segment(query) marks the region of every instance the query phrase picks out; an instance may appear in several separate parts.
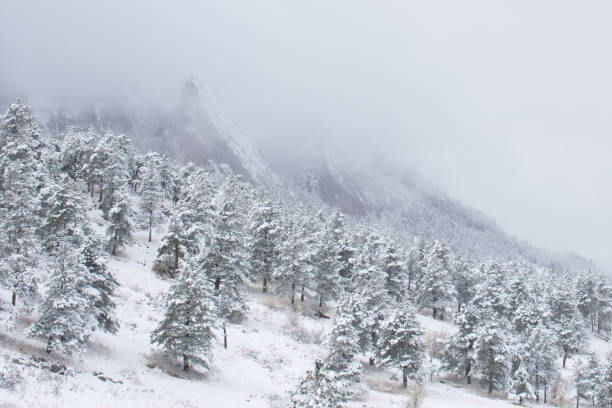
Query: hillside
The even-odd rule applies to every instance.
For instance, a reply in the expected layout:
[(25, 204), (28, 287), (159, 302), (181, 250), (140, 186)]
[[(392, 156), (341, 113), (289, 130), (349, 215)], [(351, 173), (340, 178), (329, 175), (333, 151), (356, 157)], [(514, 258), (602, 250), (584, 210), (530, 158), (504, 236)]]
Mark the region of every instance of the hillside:
[[(117, 313), (121, 328), (116, 337), (97, 332), (90, 341), (89, 350), (85, 355), (73, 358), (45, 353), (45, 343), (24, 337), (23, 331), (31, 320), (20, 320), (16, 331), (0, 334), (0, 360), (2, 371), (17, 379), (13, 391), (0, 387), (0, 400), (5, 408), (40, 407), (112, 407), (119, 406), (164, 407), (288, 407), (288, 392), (294, 389), (315, 359), (326, 354), (321, 342), (330, 328), (331, 321), (311, 318), (305, 315), (313, 305), (308, 304), (295, 311), (287, 306), (285, 300), (272, 295), (263, 295), (251, 290), (248, 319), (244, 324), (228, 326), (229, 348), (224, 350), (220, 329), (214, 344), (214, 366), (210, 372), (196, 371), (185, 375), (177, 364), (165, 358), (150, 342), (150, 334), (163, 313), (160, 296), (169, 283), (156, 277), (151, 270), (162, 231), (156, 231), (154, 241), (148, 244), (146, 232), (138, 232), (135, 243), (118, 256), (109, 258), (108, 264), (120, 284), (117, 294)], [(370, 391), (348, 406), (356, 408), (405, 407), (409, 398), (405, 395), (393, 370), (368, 369), (366, 357), (361, 357)], [(493, 408), (513, 406), (508, 402), (484, 397), (480, 391), (442, 383), (437, 376), (426, 384), (423, 408), (448, 406)], [(423, 316), (419, 319), (428, 333), (453, 332), (453, 326)], [(96, 216), (98, 226), (103, 221)], [(55, 366), (61, 370), (54, 374)]]

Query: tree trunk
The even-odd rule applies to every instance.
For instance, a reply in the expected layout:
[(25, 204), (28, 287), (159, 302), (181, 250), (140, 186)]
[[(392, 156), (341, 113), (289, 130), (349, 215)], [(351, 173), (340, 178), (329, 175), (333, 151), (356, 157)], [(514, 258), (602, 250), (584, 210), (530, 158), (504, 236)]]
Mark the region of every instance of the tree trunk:
[(491, 395), (493, 391), (493, 382), (494, 381), (490, 380), (488, 382), (488, 394)]
[(437, 310), (436, 307), (433, 307), (432, 310), (432, 315), (433, 319), (436, 319), (437, 314)]
[(218, 276), (215, 280), (214, 285), (215, 292), (217, 295), (220, 289), (220, 286), (221, 280)]
[(539, 402), (539, 376), (540, 375), (536, 374), (535, 379), (535, 392), (536, 402)]
[(406, 374), (403, 371), (402, 376), (402, 386), (403, 388), (407, 388), (408, 383)]
[(94, 184), (91, 185), (90, 194), (91, 198), (93, 198), (94, 194), (95, 186)]
[(149, 233), (148, 242), (152, 242), (152, 214), (150, 211), (149, 216)]
[(111, 255), (113, 255), (113, 257), (116, 253), (116, 242), (113, 242), (112, 250)]
[(172, 275), (173, 279), (176, 275), (178, 269), (179, 263), (179, 247), (178, 243), (175, 243), (174, 256), (174, 262)]
[(264, 277), (263, 280), (263, 286), (262, 291), (263, 293), (267, 293), (267, 286), (268, 282), (267, 281), (267, 277)]
[(189, 369), (189, 363), (188, 358), (186, 354), (183, 354), (183, 370), (186, 371)]
[(301, 296), (300, 301), (303, 302), (304, 302), (305, 298), (304, 291), (305, 293), (305, 289), (304, 285), (302, 285)]
[(471, 384), (471, 377), (470, 373), (471, 369), (471, 364), (468, 363), (466, 367), (465, 374), (465, 375), (467, 379), (467, 384)]
[(296, 286), (295, 282), (292, 283), (291, 292), (291, 304), (292, 306), (295, 305), (295, 290)]
[(227, 332), (226, 328), (226, 324), (224, 321), (223, 325), (224, 341), (224, 349), (227, 349), (228, 347)]
[(369, 359), (369, 363), (370, 367), (374, 367), (375, 365), (375, 361), (373, 357), (370, 357)]
[(322, 308), (323, 306), (323, 299), (322, 294), (319, 298), (319, 308)]
[(544, 387), (544, 404), (548, 403), (547, 402), (547, 387), (545, 382)]
[(46, 351), (46, 352), (50, 354), (51, 353), (52, 345), (52, 337), (49, 337), (47, 344)]
[(12, 305), (15, 306), (16, 306), (16, 303), (17, 295), (16, 291), (13, 291), (12, 296)]
[(102, 184), (100, 185), (99, 198), (99, 202), (102, 202), (103, 198), (103, 191)]
[(564, 353), (563, 357), (562, 366), (564, 369), (566, 366), (566, 360), (568, 355), (568, 351), (567, 348), (564, 348)]

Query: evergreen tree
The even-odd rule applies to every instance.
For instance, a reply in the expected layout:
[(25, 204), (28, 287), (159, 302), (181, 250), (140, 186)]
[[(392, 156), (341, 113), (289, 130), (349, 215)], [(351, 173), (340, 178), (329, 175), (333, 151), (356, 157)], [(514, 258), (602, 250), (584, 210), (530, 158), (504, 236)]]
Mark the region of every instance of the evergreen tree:
[(171, 286), (166, 296), (167, 308), (164, 318), (157, 328), (152, 333), (151, 342), (160, 345), (164, 351), (173, 357), (182, 359), (184, 370), (188, 370), (191, 362), (209, 369), (212, 358), (211, 342), (214, 337), (213, 328), (217, 326), (217, 315), (212, 290), (192, 263), (184, 262), (177, 281)]
[(82, 242), (84, 233), (87, 228), (84, 207), (81, 199), (75, 191), (75, 187), (69, 177), (65, 176), (62, 180), (57, 183), (53, 183), (43, 189), (41, 193), (41, 206), (44, 217), (39, 232), (44, 246), (48, 251), (52, 252), (63, 242), (69, 242), (75, 247), (79, 247)]
[(543, 390), (544, 402), (547, 403), (547, 396), (548, 388), (558, 376), (558, 369), (555, 363), (558, 350), (553, 332), (542, 324), (539, 324), (529, 331), (526, 338), (524, 336), (522, 341), (526, 344), (525, 349), (529, 351), (529, 368), (532, 378), (533, 389), (536, 401), (540, 402), (540, 390)]
[(47, 352), (50, 353), (52, 349), (68, 354), (85, 351), (87, 340), (95, 324), (92, 312), (95, 296), (89, 289), (87, 278), (88, 272), (83, 264), (81, 257), (74, 253), (73, 249), (65, 244), (59, 249), (55, 267), (49, 278), (49, 288), (40, 309), (40, 318), (29, 328), (28, 335), (32, 337), (42, 337), (47, 339)]
[(98, 144), (96, 152), (103, 168), (101, 174), (100, 206), (106, 219), (110, 218), (110, 212), (117, 207), (122, 198), (123, 193), (118, 193), (122, 190), (126, 188), (130, 178), (129, 171), (129, 167), (131, 148), (129, 140), (123, 135), (115, 135), (111, 131), (102, 138)]
[(112, 255), (116, 255), (116, 249), (131, 242), (132, 240), (132, 234), (131, 211), (129, 203), (129, 198), (126, 192), (120, 189), (113, 192), (113, 200), (114, 204), (109, 212), (108, 223), (106, 230), (107, 243)]
[(117, 333), (119, 325), (115, 316), (115, 310), (116, 306), (112, 299), (115, 291), (119, 285), (112, 274), (108, 269), (99, 251), (101, 243), (95, 239), (89, 238), (85, 243), (81, 251), (82, 255), (83, 263), (88, 272), (88, 285), (96, 294), (93, 306), (94, 314), (99, 328), (109, 333)]
[[(340, 275), (339, 273), (342, 266), (339, 259), (340, 247), (337, 238), (337, 231), (336, 219), (332, 218), (330, 222), (326, 223), (324, 228), (320, 232), (319, 241), (313, 261), (314, 272), (313, 270), (315, 288), (319, 301), (319, 308), (323, 307), (324, 301), (333, 298), (338, 294), (340, 287), (339, 283)], [(322, 214), (317, 215), (323, 224)]]
[(237, 322), (243, 319), (247, 310), (246, 302), (244, 297), (246, 254), (245, 241), (234, 199), (230, 193), (228, 184), (224, 183), (213, 202), (213, 227), (206, 238), (208, 244), (206, 249), (198, 259), (198, 267), (212, 283), (215, 294), (219, 300), (220, 311), (222, 316), (230, 321)]
[(342, 385), (337, 382), (335, 376), (335, 372), (325, 367), (322, 361), (316, 359), (314, 371), (308, 371), (305, 378), (301, 382), (297, 389), (293, 392), (291, 397), (293, 408), (340, 408), (344, 406), (346, 392), (341, 387)]
[(509, 342), (505, 328), (498, 322), (490, 318), (485, 318), (478, 329), (476, 331), (474, 344), (475, 370), (481, 374), (481, 383), (487, 386), (488, 393), (491, 395), (494, 389), (498, 389), (503, 390), (507, 386), (510, 372), (510, 358), (507, 346)]
[(583, 317), (589, 322), (592, 331), (594, 331), (596, 311), (597, 309), (597, 296), (595, 279), (591, 271), (583, 272), (578, 275), (576, 282), (576, 307)]
[(385, 286), (388, 294), (395, 302), (399, 303), (405, 301), (406, 289), (406, 281), (405, 283), (406, 272), (404, 264), (401, 259), (397, 246), (393, 244), (386, 245), (384, 257), (382, 263), (382, 268), (386, 275), (386, 281)]
[(512, 374), (511, 383), (511, 393), (514, 397), (518, 399), (520, 405), (524, 404), (522, 402), (531, 398), (533, 394), (533, 387), (530, 381), (530, 377), (526, 363), (524, 359), (520, 359), (517, 367)]
[(149, 231), (149, 243), (152, 239), (152, 232), (153, 226), (159, 222), (161, 214), (161, 203), (162, 199), (161, 182), (156, 155), (148, 154), (145, 157), (143, 168), (141, 172), (141, 192), (140, 207), (141, 215), (144, 219)]
[(256, 203), (252, 213), (250, 226), (251, 236), (251, 271), (254, 277), (261, 278), (263, 282), (262, 290), (265, 294), (268, 289), (268, 284), (274, 270), (277, 266), (279, 253), (279, 240), (281, 229), (278, 214), (271, 201), (266, 199)]
[(458, 257), (453, 264), (453, 267), (451, 271), (451, 280), (456, 295), (457, 313), (461, 312), (463, 307), (468, 304), (473, 297), (475, 292), (475, 287), (480, 277), (478, 269), (473, 266), (473, 262), (471, 260)]
[(35, 234), (41, 223), (38, 206), (40, 189), (47, 183), (49, 178), (44, 160), (46, 149), (42, 132), (29, 107), (18, 100), (9, 107), (1, 121), (0, 129), (0, 254), (4, 262), (0, 263), (0, 283), (12, 292), (12, 304), (16, 306), (18, 294), (27, 303), (36, 292), (37, 285), (32, 273), (32, 268), (36, 267), (36, 259), (31, 252), (37, 243)]
[(377, 344), (377, 352), (379, 365), (385, 367), (396, 367), (401, 369), (403, 379), (402, 384), (405, 389), (407, 386), (407, 382), (409, 378), (418, 382), (420, 381), (422, 372), (425, 347), (422, 341), (422, 337), (423, 333), (416, 319), (415, 312), (407, 307), (396, 307), (390, 314), (388, 318), (383, 324)]
[(593, 407), (602, 393), (603, 379), (602, 370), (598, 359), (596, 353), (591, 353), (586, 361), (579, 361), (576, 366), (575, 377), (576, 397), (577, 401), (576, 406), (579, 407), (580, 401), (585, 399)]
[(354, 357), (360, 350), (357, 331), (354, 326), (353, 317), (349, 310), (344, 310), (340, 309), (331, 332), (328, 337), (326, 345), (329, 351), (329, 355), (327, 361), (327, 366), (336, 373), (336, 380), (342, 383), (340, 388), (347, 391), (346, 399), (354, 393), (363, 391), (363, 387), (361, 387), (362, 373), (361, 364)]
[(450, 278), (450, 271), (452, 270), (449, 249), (438, 241), (434, 241), (427, 254), (425, 259), (426, 265), (422, 276), (419, 283), (417, 298), (417, 304), (422, 308), (431, 308), (434, 319), (438, 317), (442, 319), (446, 313), (450, 312), (450, 305), (453, 300), (455, 295)]
[(455, 323), (458, 327), (457, 333), (450, 337), (445, 346), (442, 359), (443, 367), (446, 369), (459, 375), (465, 376), (467, 384), (471, 384), (474, 369), (476, 361), (476, 356), (474, 350), (474, 345), (476, 338), (476, 332), (479, 326), (481, 317), (473, 303), (469, 303), (455, 319)]
[(597, 332), (599, 333), (603, 330), (610, 331), (610, 324), (612, 321), (612, 288), (607, 278), (603, 274), (598, 277), (596, 282), (597, 304)]

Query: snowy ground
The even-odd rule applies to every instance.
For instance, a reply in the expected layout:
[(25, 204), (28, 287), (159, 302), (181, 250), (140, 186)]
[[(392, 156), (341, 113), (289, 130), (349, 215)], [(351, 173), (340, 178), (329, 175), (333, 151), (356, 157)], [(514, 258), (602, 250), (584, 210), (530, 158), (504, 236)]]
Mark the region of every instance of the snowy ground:
[[(71, 358), (45, 353), (43, 342), (26, 338), (22, 332), (31, 322), (20, 320), (14, 332), (0, 331), (0, 368), (18, 373), (22, 378), (12, 391), (0, 388), (0, 407), (168, 407), (289, 407), (288, 391), (292, 390), (307, 370), (312, 368), (314, 359), (325, 354), (320, 342), (330, 327), (330, 321), (310, 318), (288, 308), (284, 299), (258, 293), (254, 288), (251, 297), (249, 318), (244, 324), (228, 326), (229, 348), (225, 351), (220, 331), (215, 343), (214, 366), (210, 372), (194, 372), (186, 376), (177, 364), (167, 360), (149, 341), (150, 333), (162, 315), (160, 295), (169, 284), (153, 275), (151, 268), (159, 242), (159, 231), (149, 244), (145, 233), (137, 234), (134, 245), (118, 256), (109, 260), (109, 265), (121, 285), (117, 293), (118, 315), (122, 327), (116, 336), (98, 333), (94, 335), (88, 352), (79, 358)], [(437, 378), (427, 383), (423, 407), (510, 407), (511, 402), (487, 398), (475, 387), (470, 389)], [(406, 407), (408, 399), (392, 370), (370, 369), (366, 367), (366, 379), (371, 391), (351, 402), (350, 407)], [(428, 333), (453, 333), (454, 326), (419, 315), (420, 321)], [(610, 352), (610, 343), (594, 339), (593, 346), (603, 357)]]

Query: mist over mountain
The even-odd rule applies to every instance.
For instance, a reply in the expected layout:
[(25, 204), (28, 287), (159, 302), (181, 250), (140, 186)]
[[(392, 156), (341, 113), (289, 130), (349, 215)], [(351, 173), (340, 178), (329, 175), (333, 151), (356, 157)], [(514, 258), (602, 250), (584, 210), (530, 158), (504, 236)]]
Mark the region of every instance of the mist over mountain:
[(182, 162), (194, 162), (220, 174), (239, 174), (247, 181), (268, 190), (292, 194), (305, 201), (318, 203), (339, 209), (356, 221), (372, 221), (393, 231), (399, 237), (409, 243), (416, 236), (446, 240), (456, 252), (483, 260), (493, 257), (503, 259), (519, 258), (549, 266), (560, 271), (596, 268), (591, 261), (577, 254), (563, 254), (537, 248), (508, 234), (487, 215), (452, 198), (416, 169), (408, 171), (406, 165), (400, 167), (374, 154), (367, 156), (353, 155), (330, 143), (295, 145), (294, 150), (280, 149), (268, 149), (266, 158), (248, 136), (240, 131), (209, 89), (193, 76), (183, 84), (177, 107), (170, 109), (144, 104), (95, 105), (75, 112), (65, 109), (37, 107), (46, 119), (46, 125), (51, 132), (63, 132), (71, 126), (93, 127), (99, 130), (126, 134), (141, 152), (159, 152)]

